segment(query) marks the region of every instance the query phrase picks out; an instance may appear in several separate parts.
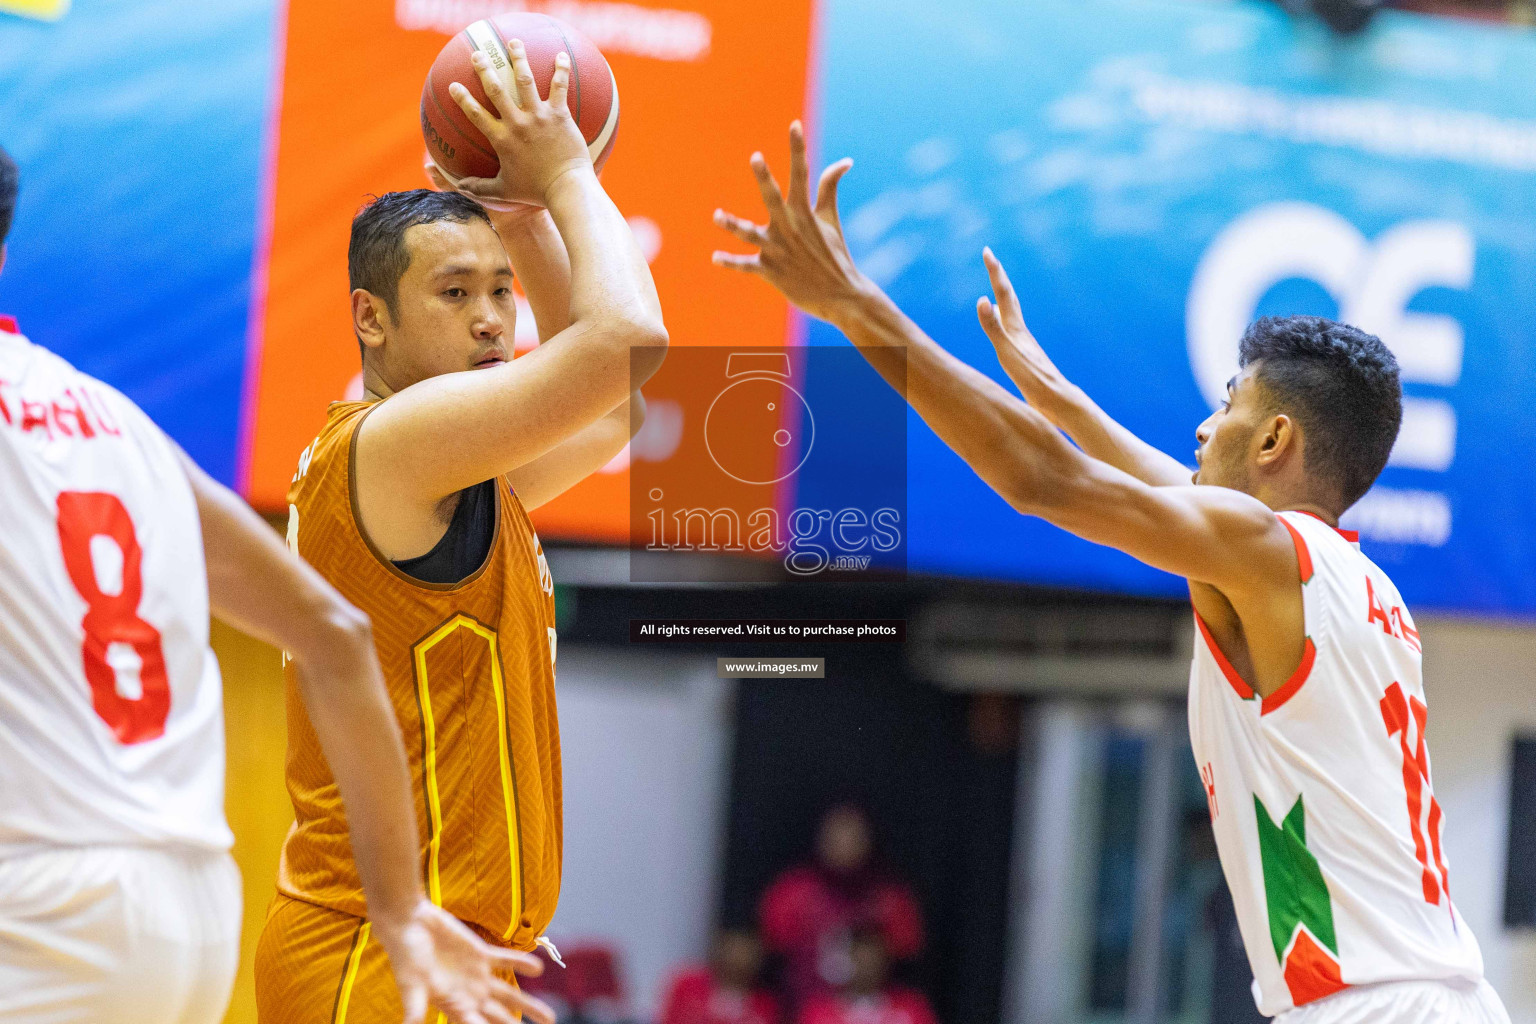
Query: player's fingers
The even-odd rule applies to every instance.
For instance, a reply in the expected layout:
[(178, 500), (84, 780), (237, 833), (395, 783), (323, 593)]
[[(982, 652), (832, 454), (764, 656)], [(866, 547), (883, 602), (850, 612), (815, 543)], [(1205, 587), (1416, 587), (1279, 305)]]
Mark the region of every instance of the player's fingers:
[(540, 100), (538, 94), (535, 80), (528, 61), (523, 40), (513, 39), (508, 42), (509, 53), (512, 59), (514, 87), (513, 99), (521, 109), (525, 111), (535, 109)]
[(1004, 267), (989, 247), (983, 249), (983, 259), (1004, 320), (1012, 326), (1023, 327), (1022, 310), (1010, 279)]
[(401, 993), (401, 998), (404, 1011), (403, 1024), (423, 1024), (426, 1015), (428, 1004), (428, 994), (425, 986), (421, 984), (410, 984)]
[(484, 1014), (489, 1024), (517, 1024), (519, 1018), (516, 1014), (495, 1003), (486, 1003), (484, 1009)]
[(434, 189), (440, 191), (454, 191), (455, 187), (429, 157), (424, 165), (424, 172), (429, 182)]
[(791, 124), (789, 133), (791, 164), (788, 186), (787, 201), (791, 208), (809, 210), (808, 179), (808, 165), (804, 132), (801, 122), (797, 120)]
[(457, 191), (476, 197), (488, 198), (494, 196), (495, 180), (486, 178), (472, 177), (459, 178), (456, 188)]
[(571, 56), (563, 50), (556, 54), (555, 63), (555, 69), (551, 80), (548, 103), (557, 110), (566, 106), (571, 74)]
[(997, 306), (985, 297), (980, 297), (977, 303), (978, 322), (1000, 356), (1012, 344), (1001, 322)]
[(762, 197), (771, 219), (783, 216), (785, 210), (783, 196), (762, 154), (758, 152), (753, 154), (750, 161), (752, 169), (757, 180)]
[(714, 223), (719, 227), (729, 232), (745, 243), (761, 247), (767, 244), (768, 236), (765, 228), (745, 219), (737, 217), (717, 208), (714, 214)]
[[(514, 1024), (520, 1016), (546, 1024), (553, 1024), (554, 1010), (540, 1000), (497, 978), (493, 978), (490, 999), (484, 1003), (484, 1010), (488, 1018), (501, 1024)], [(549, 1020), (543, 1018), (547, 1013)]]
[(761, 274), (762, 269), (759, 255), (741, 255), (729, 253), (722, 251), (715, 251), (712, 255), (712, 263), (717, 266), (733, 269), (749, 273)]
[(837, 205), (838, 189), (841, 179), (853, 166), (853, 158), (845, 158), (824, 169), (819, 180), (816, 207), (817, 214), (841, 230), (840, 216)]
[(545, 970), (544, 962), (538, 957), (528, 952), (489, 946), (489, 959), (493, 968), (510, 969), (522, 976), (535, 977), (541, 976)]
[(514, 106), (503, 79), (488, 55), (482, 51), (476, 50), (471, 53), (471, 61), (490, 104), (489, 112), (505, 120), (512, 111)]
[(543, 1001), (503, 982), (499, 986), (493, 988), (492, 997), (495, 1002), (513, 1014), (521, 1014), (525, 1020), (531, 1020), (540, 1024), (555, 1024), (556, 1016), (553, 1008)]
[(485, 110), (462, 83), (454, 82), (449, 85), (450, 96), (458, 105), (473, 125), (489, 138), (498, 127), (500, 123), (498, 119)]

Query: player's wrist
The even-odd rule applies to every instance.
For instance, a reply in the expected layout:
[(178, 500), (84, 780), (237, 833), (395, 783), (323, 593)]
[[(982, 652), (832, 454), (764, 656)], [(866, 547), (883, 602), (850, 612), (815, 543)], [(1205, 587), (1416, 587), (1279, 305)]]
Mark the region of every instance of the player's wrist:
[(486, 212), (498, 233), (504, 240), (514, 237), (520, 238), (536, 233), (542, 221), (547, 219), (547, 211), (541, 206), (523, 203), (513, 204), (509, 203), (495, 207), (487, 207)]
[(401, 941), (408, 930), (436, 909), (419, 889), (411, 897), (381, 905), (371, 900), (368, 907), (368, 918), (371, 923), (373, 932), (381, 944), (387, 949)]
[(590, 159), (584, 157), (570, 160), (553, 170), (543, 189), (545, 207), (553, 213), (558, 207), (595, 189), (602, 190)]
[(894, 305), (879, 286), (860, 273), (855, 272), (836, 296), (827, 303), (827, 320), (847, 335), (854, 328), (873, 325), (895, 310)]

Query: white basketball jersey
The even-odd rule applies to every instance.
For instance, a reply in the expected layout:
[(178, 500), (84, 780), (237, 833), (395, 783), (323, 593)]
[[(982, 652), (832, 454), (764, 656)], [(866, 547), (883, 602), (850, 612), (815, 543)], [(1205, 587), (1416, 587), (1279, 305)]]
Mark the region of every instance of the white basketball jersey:
[(57, 844), (177, 844), (225, 850), (233, 842), (223, 814), (224, 752), (221, 681), (217, 664), (208, 646), (209, 609), (200, 524), (194, 496), (173, 444), (127, 398), (17, 335), (0, 331), (0, 857)]
[(1301, 573), (1307, 641), (1302, 665), (1281, 689), (1261, 701), (1232, 668), (1199, 618), (1189, 695), (1191, 740), (1207, 795), (1219, 853), (1254, 976), (1259, 1011), (1271, 1016), (1355, 985), (1401, 980), (1482, 979), (1479, 945), (1452, 903), (1442, 811), (1433, 793), (1425, 734), (1427, 715), (1418, 632), (1394, 584), (1359, 548), (1355, 537), (1303, 512), (1283, 512), (1278, 515), (1293, 537)]

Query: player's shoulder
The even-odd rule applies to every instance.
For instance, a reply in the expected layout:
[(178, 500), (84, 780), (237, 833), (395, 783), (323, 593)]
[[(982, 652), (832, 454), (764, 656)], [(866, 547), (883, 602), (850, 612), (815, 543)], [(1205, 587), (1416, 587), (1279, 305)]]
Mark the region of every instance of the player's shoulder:
[(306, 478), (315, 467), (337, 462), (344, 466), (350, 459), (352, 445), (358, 427), (377, 402), (351, 401), (332, 402), (328, 407), (325, 421), (316, 437), (300, 454), (297, 469), (292, 482), (296, 484)]
[(41, 346), (37, 345), (15, 330), (7, 330), (0, 326), (0, 375), (12, 378), (19, 377), (22, 371), (40, 367), (57, 371), (62, 368), (72, 372), (76, 372), (71, 364)]
[(352, 464), (358, 427), (372, 409), (378, 405), (378, 401), (344, 401), (332, 403), (328, 408), (325, 421), (316, 437), (299, 453), (288, 493), (288, 502), (300, 509), (313, 508), (317, 504), (350, 504)]
[(1311, 512), (1299, 510), (1284, 510), (1276, 513), (1276, 517), (1287, 529), (1297, 546), (1299, 555), (1305, 558), (1310, 557), (1314, 563), (1320, 555), (1332, 561), (1342, 561), (1352, 565), (1363, 559), (1360, 551), (1358, 533), (1331, 524)]
[(92, 439), (162, 440), (163, 433), (137, 404), (110, 384), (80, 369), (62, 356), (16, 333), (0, 331), (0, 401), (8, 396), (21, 406), (13, 420), (23, 433), (34, 432), (41, 436)]

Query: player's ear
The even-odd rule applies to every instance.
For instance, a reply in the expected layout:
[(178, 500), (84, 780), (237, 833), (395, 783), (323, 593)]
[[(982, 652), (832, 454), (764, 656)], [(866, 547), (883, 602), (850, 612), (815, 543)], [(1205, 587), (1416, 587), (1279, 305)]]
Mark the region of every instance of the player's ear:
[(1286, 414), (1280, 413), (1269, 418), (1263, 425), (1257, 456), (1258, 463), (1262, 466), (1276, 466), (1299, 445), (1299, 438), (1295, 421)]
[(388, 316), (388, 310), (380, 299), (367, 290), (359, 288), (354, 290), (351, 295), (354, 330), (361, 343), (368, 348), (377, 348), (382, 345), (385, 339), (384, 321)]

